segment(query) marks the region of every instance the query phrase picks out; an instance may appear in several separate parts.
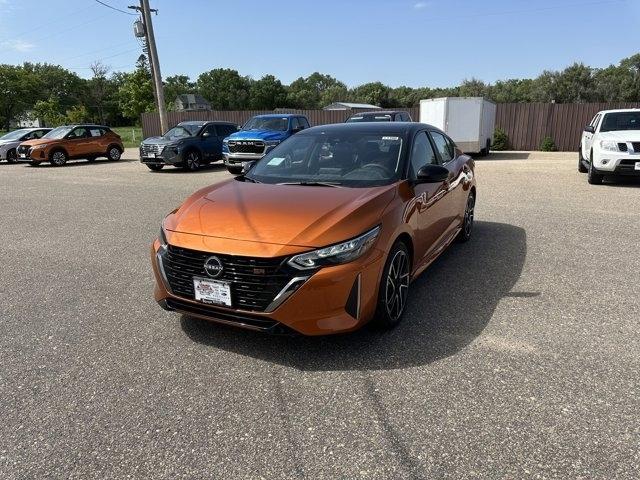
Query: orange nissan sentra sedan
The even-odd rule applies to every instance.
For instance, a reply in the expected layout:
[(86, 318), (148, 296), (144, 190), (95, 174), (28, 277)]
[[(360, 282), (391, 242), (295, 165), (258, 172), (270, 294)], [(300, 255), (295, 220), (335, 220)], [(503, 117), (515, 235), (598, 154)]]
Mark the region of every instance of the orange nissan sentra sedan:
[(443, 132), (426, 124), (396, 122), (324, 125), (305, 130), (283, 142), (254, 164), (246, 165), (245, 174), (197, 191), (163, 221), (159, 237), (152, 246), (152, 262), (156, 279), (155, 298), (163, 308), (214, 321), (274, 333), (329, 334), (352, 331), (371, 321), (384, 328), (394, 327), (402, 319), (412, 282), (456, 238), (465, 242), (472, 234), (476, 193), (473, 159), (463, 154)]

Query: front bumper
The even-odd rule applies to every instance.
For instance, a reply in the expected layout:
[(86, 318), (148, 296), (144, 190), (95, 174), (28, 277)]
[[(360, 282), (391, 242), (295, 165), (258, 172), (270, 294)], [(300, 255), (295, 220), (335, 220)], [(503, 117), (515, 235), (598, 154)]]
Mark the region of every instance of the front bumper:
[[(383, 251), (373, 248), (362, 257), (350, 263), (323, 268), (316, 271), (271, 312), (262, 312), (204, 304), (193, 299), (181, 297), (173, 294), (163, 272), (162, 258), (158, 254), (161, 244), (156, 240), (152, 247), (152, 262), (156, 283), (154, 294), (156, 300), (163, 308), (204, 319), (250, 329), (274, 333), (296, 332), (305, 335), (326, 335), (356, 330), (369, 321), (374, 315), (377, 303), (378, 286), (385, 258)], [(301, 275), (309, 274), (301, 270)]]
[(245, 162), (260, 160), (266, 153), (255, 154), (249, 153), (233, 153), (223, 152), (224, 162), (225, 166), (242, 166)]
[(600, 173), (604, 174), (627, 175), (640, 175), (640, 169), (636, 171), (636, 164), (640, 163), (640, 153), (619, 152), (602, 150), (594, 150), (593, 156), (594, 168)]
[(172, 148), (168, 147), (163, 149), (161, 153), (158, 155), (145, 154), (141, 149), (139, 153), (140, 157), (140, 162), (144, 164), (155, 165), (175, 165), (182, 164), (183, 162), (182, 152), (179, 150), (175, 150)]

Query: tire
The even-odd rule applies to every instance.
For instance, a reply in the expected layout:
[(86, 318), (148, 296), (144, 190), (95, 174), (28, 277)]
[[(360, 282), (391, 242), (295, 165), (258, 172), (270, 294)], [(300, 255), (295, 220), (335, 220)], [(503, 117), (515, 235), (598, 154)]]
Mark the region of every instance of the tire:
[(50, 155), (49, 160), (52, 165), (58, 167), (63, 166), (67, 161), (67, 153), (62, 150), (54, 150)]
[(234, 166), (227, 166), (227, 170), (230, 171), (228, 172), (234, 175), (239, 175), (242, 173), (243, 169), (242, 167)]
[(597, 172), (593, 166), (593, 152), (591, 152), (588, 173), (588, 183), (594, 185), (598, 185), (602, 184), (603, 180), (603, 175), (598, 173)]
[(200, 168), (202, 159), (200, 153), (196, 150), (191, 150), (186, 153), (183, 163), (183, 170), (193, 172), (198, 170)]
[(113, 145), (108, 148), (106, 155), (108, 160), (111, 161), (116, 161), (120, 160), (122, 154), (122, 150), (117, 146)]
[(578, 172), (581, 173), (586, 173), (588, 172), (588, 168), (584, 166), (584, 159), (582, 156), (581, 147), (580, 145), (578, 152)]
[(475, 203), (476, 201), (475, 194), (472, 190), (469, 194), (465, 208), (465, 212), (461, 230), (458, 235), (458, 240), (463, 243), (469, 241), (472, 235), (474, 220)]
[(16, 163), (17, 159), (17, 154), (15, 149), (14, 149), (7, 151), (7, 157), (6, 159), (8, 163)]
[(164, 165), (158, 165), (150, 164), (146, 164), (146, 165), (150, 170), (155, 171), (159, 171), (163, 169)]
[(373, 325), (379, 328), (387, 330), (395, 327), (401, 322), (405, 309), (408, 296), (409, 285), (411, 276), (411, 257), (408, 249), (403, 241), (396, 241), (392, 247), (387, 258), (383, 271), (379, 287), (377, 306), (373, 321)]

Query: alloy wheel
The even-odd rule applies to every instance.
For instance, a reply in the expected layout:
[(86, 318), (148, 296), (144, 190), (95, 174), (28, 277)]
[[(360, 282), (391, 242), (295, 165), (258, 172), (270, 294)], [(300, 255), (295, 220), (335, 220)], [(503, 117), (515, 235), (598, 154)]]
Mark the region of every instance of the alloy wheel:
[(192, 171), (193, 171), (197, 170), (200, 166), (200, 160), (199, 155), (195, 152), (190, 152), (187, 156), (186, 158), (187, 168)]
[(464, 220), (464, 234), (466, 238), (470, 237), (473, 225), (474, 220), (475, 198), (473, 194), (470, 194), (468, 198), (467, 204), (465, 209)]
[(396, 322), (402, 314), (405, 306), (408, 293), (409, 281), (409, 258), (405, 251), (399, 249), (395, 254), (391, 262), (386, 281), (385, 290), (385, 302), (388, 315), (393, 322)]
[(121, 155), (121, 153), (119, 149), (115, 147), (114, 147), (110, 149), (109, 154), (109, 159), (115, 161), (119, 160)]
[(57, 151), (53, 153), (52, 158), (52, 163), (57, 166), (61, 166), (65, 164), (66, 162), (66, 155), (61, 151)]

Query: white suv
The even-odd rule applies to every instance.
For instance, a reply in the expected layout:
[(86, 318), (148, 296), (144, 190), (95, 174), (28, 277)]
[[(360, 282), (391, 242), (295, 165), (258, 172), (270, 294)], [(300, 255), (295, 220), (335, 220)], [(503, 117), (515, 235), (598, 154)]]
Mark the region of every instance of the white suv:
[(592, 184), (601, 184), (603, 179), (604, 175), (631, 175), (640, 177), (640, 109), (623, 109), (619, 110), (609, 110), (598, 112), (583, 132), (579, 152), (578, 170), (582, 173), (588, 173), (588, 181)]

